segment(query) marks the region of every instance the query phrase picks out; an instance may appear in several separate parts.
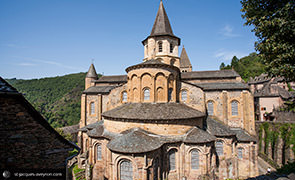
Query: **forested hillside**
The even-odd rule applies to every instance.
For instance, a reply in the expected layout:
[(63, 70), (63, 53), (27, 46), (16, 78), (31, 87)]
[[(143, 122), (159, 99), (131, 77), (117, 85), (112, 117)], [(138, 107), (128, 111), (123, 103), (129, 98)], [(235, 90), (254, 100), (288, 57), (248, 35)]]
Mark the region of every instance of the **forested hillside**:
[(76, 73), (78, 74), (73, 74), (48, 78), (36, 79), (29, 80), (9, 79), (6, 80), (20, 92), (23, 93), (26, 99), (44, 116), (53, 127), (61, 127), (69, 125), (73, 125), (78, 123), (80, 119), (80, 100), (82, 92), (84, 89), (84, 79), (87, 73)]
[(247, 82), (251, 76), (252, 77), (259, 76), (260, 74), (265, 73), (265, 66), (262, 62), (261, 58), (255, 53), (251, 53), (251, 54), (240, 59), (238, 59), (235, 55), (232, 59), (231, 64), (227, 65), (221, 62), (220, 69), (232, 69), (232, 68), (241, 75), (242, 79), (243, 79)]

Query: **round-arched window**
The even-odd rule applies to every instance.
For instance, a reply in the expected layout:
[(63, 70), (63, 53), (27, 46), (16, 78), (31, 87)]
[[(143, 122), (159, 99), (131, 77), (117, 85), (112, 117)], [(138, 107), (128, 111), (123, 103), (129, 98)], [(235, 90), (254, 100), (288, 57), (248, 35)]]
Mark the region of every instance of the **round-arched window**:
[(182, 90), (181, 93), (181, 100), (183, 101), (187, 101), (187, 90)]
[(127, 160), (123, 160), (120, 164), (120, 180), (133, 180), (133, 169), (131, 161)]
[(150, 91), (147, 87), (145, 90), (144, 88), (144, 101), (146, 101), (150, 100)]

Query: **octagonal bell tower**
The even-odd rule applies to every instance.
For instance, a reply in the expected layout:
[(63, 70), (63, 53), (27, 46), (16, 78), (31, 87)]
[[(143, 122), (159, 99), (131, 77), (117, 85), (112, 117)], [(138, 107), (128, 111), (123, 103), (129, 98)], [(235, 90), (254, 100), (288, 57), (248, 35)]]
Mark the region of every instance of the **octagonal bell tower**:
[(144, 59), (142, 60), (147, 61), (153, 59), (159, 60), (163, 63), (175, 66), (179, 68), (180, 66), (180, 59), (178, 55), (178, 48), (180, 44), (180, 38), (174, 35), (167, 15), (162, 1), (161, 0), (160, 4), (154, 24), (150, 35), (144, 40), (142, 42), (144, 46)]

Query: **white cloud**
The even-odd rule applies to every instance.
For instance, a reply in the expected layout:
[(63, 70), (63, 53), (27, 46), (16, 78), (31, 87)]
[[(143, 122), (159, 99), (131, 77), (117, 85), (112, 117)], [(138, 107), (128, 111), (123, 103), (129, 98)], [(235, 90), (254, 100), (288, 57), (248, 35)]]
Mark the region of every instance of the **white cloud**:
[(240, 36), (240, 35), (233, 32), (234, 29), (233, 28), (231, 25), (226, 25), (219, 31), (219, 35), (220, 33), (223, 37), (227, 38), (231, 38)]
[[(22, 57), (14, 56), (15, 58), (19, 58), (27, 60), (33, 62), (38, 63), (47, 64), (63, 68), (74, 70), (78, 70), (79, 68), (66, 65), (63, 64), (55, 61), (42, 59), (29, 57)], [(22, 64), (32, 64), (34, 63), (19, 63)], [(37, 64), (33, 64), (35, 65), (37, 65)]]
[(28, 48), (26, 46), (22, 46), (17, 44), (9, 43), (7, 44), (1, 44), (1, 46), (11, 48), (18, 48), (19, 50), (19, 48), (23, 49), (24, 48)]
[(219, 49), (221, 50), (216, 51), (214, 55), (214, 57), (215, 57), (223, 61), (229, 61), (235, 56), (239, 58), (241, 58), (248, 55), (247, 53), (236, 51), (228, 51), (223, 49)]
[(36, 64), (30, 63), (19, 63), (15, 65), (22, 66), (36, 66)]

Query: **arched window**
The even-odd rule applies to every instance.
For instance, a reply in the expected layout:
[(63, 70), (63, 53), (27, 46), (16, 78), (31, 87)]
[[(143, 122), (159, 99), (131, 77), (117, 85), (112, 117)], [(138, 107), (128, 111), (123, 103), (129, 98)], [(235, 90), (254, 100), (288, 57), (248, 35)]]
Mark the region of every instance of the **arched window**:
[(242, 159), (243, 157), (243, 148), (238, 148), (238, 150), (237, 154), (239, 159)]
[(214, 106), (213, 101), (208, 101), (208, 105), (207, 103), (208, 107), (208, 115), (214, 115)]
[(232, 114), (231, 112), (232, 116), (237, 116), (238, 114), (238, 101), (235, 100), (231, 102), (231, 108)]
[(216, 145), (216, 151), (218, 156), (224, 155), (223, 154), (223, 142), (221, 141), (217, 141), (215, 145)]
[(173, 89), (171, 88), (169, 88), (168, 93), (168, 101), (172, 100), (172, 95)]
[(199, 151), (197, 150), (192, 150), (191, 153), (191, 169), (199, 169)]
[(96, 159), (98, 160), (102, 160), (102, 157), (101, 146), (99, 143), (96, 147), (96, 155), (97, 155)]
[(182, 90), (181, 93), (181, 100), (183, 101), (187, 101), (187, 90)]
[(174, 44), (170, 43), (170, 53), (173, 53), (173, 45)]
[(162, 52), (163, 50), (163, 43), (160, 41), (158, 44), (159, 52)]
[(171, 170), (175, 170), (176, 168), (176, 161), (175, 157), (176, 151), (177, 150), (174, 149), (170, 150), (168, 154), (169, 156), (169, 172)]
[(147, 101), (145, 100), (150, 100), (150, 91), (147, 87), (145, 90), (144, 88), (144, 100)]
[(127, 92), (125, 90), (122, 94), (122, 102), (127, 102)]
[(132, 180), (133, 178), (133, 170), (132, 163), (128, 160), (123, 160), (120, 164), (120, 180)]
[(94, 102), (91, 102), (90, 105), (90, 113), (91, 115), (95, 114), (95, 106)]

